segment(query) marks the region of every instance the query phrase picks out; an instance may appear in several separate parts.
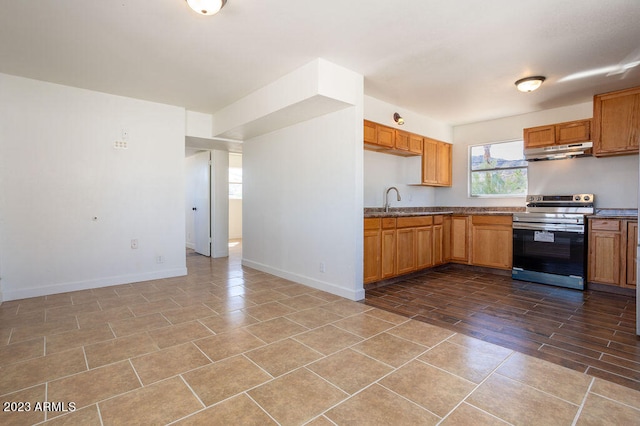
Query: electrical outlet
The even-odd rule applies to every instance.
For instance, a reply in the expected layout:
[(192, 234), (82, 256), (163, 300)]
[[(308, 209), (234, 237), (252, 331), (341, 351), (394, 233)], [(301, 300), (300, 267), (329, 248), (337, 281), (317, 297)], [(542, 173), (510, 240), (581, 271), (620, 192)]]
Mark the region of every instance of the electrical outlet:
[(138, 240), (136, 239), (132, 239), (131, 242), (131, 249), (138, 249)]
[(128, 145), (126, 141), (115, 141), (114, 144), (114, 149), (128, 149)]
[(158, 255), (160, 256), (156, 256), (156, 263), (160, 264), (164, 262), (164, 259), (162, 255)]
[(324, 262), (320, 262), (319, 270), (321, 273), (325, 273), (325, 264)]

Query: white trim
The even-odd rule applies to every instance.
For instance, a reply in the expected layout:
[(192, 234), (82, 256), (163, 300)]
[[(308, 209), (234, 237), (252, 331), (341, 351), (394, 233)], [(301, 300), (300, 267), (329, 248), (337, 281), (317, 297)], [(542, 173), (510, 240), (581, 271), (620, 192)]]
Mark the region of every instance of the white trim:
[(363, 300), (365, 297), (365, 292), (363, 288), (352, 291), (328, 282), (320, 281), (312, 278), (270, 267), (261, 263), (250, 261), (251, 260), (242, 259), (242, 265), (282, 278), (316, 289), (328, 292), (329, 293), (355, 301)]
[(187, 268), (176, 268), (142, 274), (135, 274), (109, 277), (97, 279), (67, 283), (61, 283), (26, 289), (21, 289), (5, 291), (4, 296), (6, 301), (28, 298), (89, 289), (154, 280), (187, 275)]

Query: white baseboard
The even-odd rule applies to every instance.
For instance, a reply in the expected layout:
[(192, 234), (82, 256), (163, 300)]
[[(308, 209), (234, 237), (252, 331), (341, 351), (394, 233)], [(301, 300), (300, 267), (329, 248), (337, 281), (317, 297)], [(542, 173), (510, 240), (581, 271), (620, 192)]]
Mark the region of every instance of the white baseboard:
[(354, 290), (344, 288), (328, 282), (321, 281), (305, 276), (274, 268), (260, 263), (245, 259), (242, 259), (242, 265), (264, 272), (298, 283), (320, 290), (355, 301), (363, 300), (365, 296), (365, 292), (364, 288)]
[(175, 268), (170, 269), (141, 274), (136, 274), (107, 277), (92, 280), (88, 280), (69, 283), (60, 283), (25, 289), (5, 290), (3, 295), (5, 301), (21, 299), (82, 290), (146, 281), (187, 275), (187, 268)]

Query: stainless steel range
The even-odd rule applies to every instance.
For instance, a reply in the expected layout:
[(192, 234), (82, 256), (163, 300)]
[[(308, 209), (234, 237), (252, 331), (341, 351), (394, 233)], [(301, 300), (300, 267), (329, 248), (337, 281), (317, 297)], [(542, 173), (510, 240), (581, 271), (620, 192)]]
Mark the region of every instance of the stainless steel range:
[(585, 216), (594, 213), (594, 194), (576, 194), (572, 195), (527, 195), (526, 212), (513, 214), (513, 260), (512, 277), (516, 279), (582, 290), (586, 288), (587, 274), (587, 230)]

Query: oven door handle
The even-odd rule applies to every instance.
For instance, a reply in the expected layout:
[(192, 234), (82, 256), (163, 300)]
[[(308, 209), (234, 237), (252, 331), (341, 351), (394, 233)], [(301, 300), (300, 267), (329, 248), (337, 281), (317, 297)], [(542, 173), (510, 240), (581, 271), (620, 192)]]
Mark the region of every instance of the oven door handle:
[(557, 224), (545, 223), (533, 223), (513, 222), (513, 229), (541, 231), (567, 232), (584, 234), (584, 225)]

